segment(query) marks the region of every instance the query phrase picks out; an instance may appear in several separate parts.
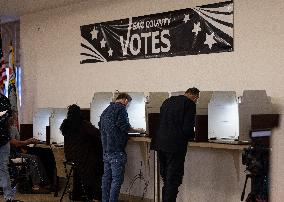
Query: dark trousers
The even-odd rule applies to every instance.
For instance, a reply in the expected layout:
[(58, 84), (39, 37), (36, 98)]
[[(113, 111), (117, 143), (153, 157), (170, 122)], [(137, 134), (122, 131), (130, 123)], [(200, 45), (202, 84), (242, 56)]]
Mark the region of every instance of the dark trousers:
[(28, 147), (28, 149), (27, 153), (33, 155), (38, 156), (46, 172), (47, 177), (51, 186), (53, 187), (55, 186), (56, 178), (56, 164), (53, 152), (52, 151), (50, 148), (32, 147)]
[(88, 200), (92, 200), (93, 199), (101, 201), (102, 197), (101, 184), (102, 180), (100, 176), (97, 176), (98, 180), (97, 178), (91, 185), (86, 182), (83, 179), (85, 178), (81, 178), (82, 174), (80, 175), (79, 169), (75, 167), (74, 169), (73, 178), (73, 184), (72, 199), (76, 201), (81, 201), (85, 199), (83, 198), (87, 196)]
[(160, 173), (163, 180), (164, 185), (162, 189), (162, 201), (165, 202), (176, 202), (176, 200), (178, 192), (178, 188), (182, 183), (182, 181), (184, 173), (184, 164), (186, 153), (186, 151), (182, 152), (169, 152), (159, 151), (157, 152), (160, 165)]

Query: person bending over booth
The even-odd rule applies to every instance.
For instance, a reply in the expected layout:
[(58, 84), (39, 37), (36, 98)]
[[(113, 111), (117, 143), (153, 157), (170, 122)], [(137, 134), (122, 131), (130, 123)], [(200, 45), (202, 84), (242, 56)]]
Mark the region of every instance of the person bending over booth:
[(81, 113), (80, 106), (73, 104), (68, 107), (67, 118), (63, 120), (63, 122), (60, 127), (60, 129), (64, 137), (64, 151), (66, 160), (74, 162), (75, 166), (74, 171), (74, 184), (72, 196), (73, 200), (80, 199), (81, 195), (78, 184), (79, 182), (82, 183), (84, 189), (89, 199), (101, 200), (102, 193), (101, 188), (101, 184), (103, 171), (102, 150), (102, 146), (100, 136), (100, 131), (89, 122), (90, 121), (83, 120)]
[(175, 202), (178, 192), (178, 188), (182, 182), (184, 171), (184, 163), (187, 150), (188, 141), (195, 137), (194, 131), (196, 108), (196, 103), (199, 97), (199, 90), (193, 87), (187, 90), (184, 95), (172, 96), (164, 101), (160, 109), (160, 120), (158, 130), (152, 138), (151, 145), (151, 149), (156, 150), (158, 155), (158, 159), (160, 164), (160, 173), (164, 183), (162, 190), (162, 202)]

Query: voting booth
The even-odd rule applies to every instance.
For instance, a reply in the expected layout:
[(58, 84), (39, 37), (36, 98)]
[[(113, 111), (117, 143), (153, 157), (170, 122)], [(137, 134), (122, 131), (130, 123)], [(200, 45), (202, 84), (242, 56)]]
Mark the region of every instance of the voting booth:
[(90, 105), (90, 120), (93, 125), (98, 128), (98, 123), (100, 120), (100, 116), (105, 108), (112, 102), (113, 98), (113, 93), (111, 92), (95, 92)]
[(60, 127), (64, 119), (66, 118), (67, 114), (67, 108), (53, 108), (53, 112), (49, 118), (50, 124), (50, 142), (52, 143), (59, 144), (63, 144), (64, 142), (64, 137), (61, 132), (60, 129)]
[(270, 99), (267, 95), (265, 90), (244, 90), (242, 96), (237, 97), (236, 92), (232, 91), (214, 91), (210, 100), (208, 107), (208, 139), (222, 139), (237, 140), (245, 142), (250, 141), (249, 134), (251, 130), (251, 118), (253, 115), (270, 114), (272, 113), (272, 104)]
[(213, 93), (213, 91), (200, 91), (200, 93), (198, 101), (196, 105), (196, 110), (195, 129), (195, 141), (198, 142), (207, 142), (208, 140), (208, 103), (209, 103)]
[(272, 105), (270, 97), (268, 97), (265, 90), (244, 90), (243, 95), (240, 97), (239, 102), (239, 107), (240, 127), (240, 140), (244, 140), (249, 141), (250, 139), (249, 135), (251, 128), (252, 130), (251, 123), (252, 117), (253, 115), (270, 114), (272, 113)]
[(49, 120), (49, 118), (53, 112), (53, 109), (51, 108), (40, 108), (34, 113), (33, 120), (33, 137), (40, 140), (41, 141), (46, 141), (47, 138), (46, 127), (50, 125)]
[(129, 92), (128, 94), (132, 97), (132, 101), (127, 105), (127, 109), (129, 121), (132, 127), (135, 128), (142, 128), (146, 130), (146, 114), (145, 110), (146, 100), (145, 96), (143, 92)]
[[(49, 140), (50, 143), (59, 144), (63, 144), (64, 142), (64, 138), (59, 129), (63, 121), (66, 117), (67, 113), (67, 108), (39, 108), (36, 112), (33, 117), (33, 137), (40, 140), (41, 141), (45, 141)], [(51, 129), (48, 132), (47, 128)]]
[[(145, 110), (146, 98), (143, 92), (129, 92), (128, 94), (132, 97), (132, 101), (128, 104), (127, 109), (129, 121), (132, 127), (137, 128), (142, 128), (146, 129), (146, 119), (145, 114), (146, 114)], [(98, 129), (98, 122), (100, 121), (100, 117), (105, 108), (111, 103), (109, 102), (115, 101), (116, 98), (118, 94), (118, 92), (112, 93), (114, 92), (97, 92), (99, 93), (95, 93), (90, 106), (91, 106), (90, 111), (91, 123), (97, 127)]]
[(239, 135), (239, 119), (238, 104), (238, 100), (236, 94), (236, 92), (232, 91), (214, 91), (208, 105), (208, 138), (211, 139), (238, 139)]
[(157, 131), (159, 122), (160, 108), (163, 102), (169, 97), (169, 93), (167, 92), (149, 92), (147, 99), (146, 106), (146, 129), (147, 133), (151, 138)]

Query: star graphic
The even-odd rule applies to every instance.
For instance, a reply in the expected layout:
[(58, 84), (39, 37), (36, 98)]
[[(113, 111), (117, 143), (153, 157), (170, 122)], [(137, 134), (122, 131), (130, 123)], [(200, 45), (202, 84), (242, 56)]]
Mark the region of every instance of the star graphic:
[(211, 47), (212, 49), (213, 44), (217, 43), (214, 39), (213, 37), (215, 36), (214, 33), (210, 34), (210, 35), (206, 33), (206, 39), (204, 43), (205, 44), (207, 44), (211, 50)]
[(112, 56), (113, 52), (114, 51), (110, 48), (108, 52), (109, 56)]
[(233, 9), (231, 5), (228, 5), (227, 10), (229, 12), (233, 10), (231, 9)]
[(92, 41), (94, 38), (97, 39), (98, 30), (96, 30), (95, 26), (94, 29), (90, 32), (92, 35)]
[(185, 14), (185, 16), (183, 20), (186, 24), (187, 22), (187, 21), (191, 20), (189, 18), (189, 14)]
[(200, 24), (200, 23), (199, 21), (196, 25), (194, 22), (194, 27), (192, 31), (193, 32), (194, 32), (197, 37), (199, 31), (201, 31)]
[(104, 38), (100, 41), (101, 47), (102, 48), (104, 48), (106, 44), (106, 40), (105, 42)]

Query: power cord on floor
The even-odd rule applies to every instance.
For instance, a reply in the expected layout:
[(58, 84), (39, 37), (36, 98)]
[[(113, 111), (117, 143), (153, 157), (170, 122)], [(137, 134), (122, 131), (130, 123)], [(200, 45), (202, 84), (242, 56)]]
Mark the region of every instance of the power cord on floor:
[[(141, 201), (143, 201), (147, 193), (149, 184), (149, 180), (146, 180), (142, 172), (143, 163), (144, 162), (140, 161), (140, 166), (139, 173), (133, 177), (127, 190), (129, 199), (131, 198), (131, 191), (133, 187), (137, 180), (140, 180), (140, 184), (142, 180), (144, 182), (144, 186), (143, 190), (142, 197)], [(150, 174), (150, 148), (148, 151), (148, 156), (146, 160), (146, 162), (148, 163), (149, 171)]]
[(142, 161), (140, 162), (141, 164), (141, 166), (138, 174), (134, 176), (132, 180), (131, 179), (130, 184), (127, 190), (129, 199), (131, 196), (131, 189), (132, 189), (134, 185), (137, 180), (140, 180), (140, 184), (142, 180), (144, 183), (144, 187), (142, 195), (142, 199), (141, 200), (143, 201), (147, 192), (148, 187), (149, 183), (149, 180), (146, 180), (143, 175), (141, 168), (142, 168)]

